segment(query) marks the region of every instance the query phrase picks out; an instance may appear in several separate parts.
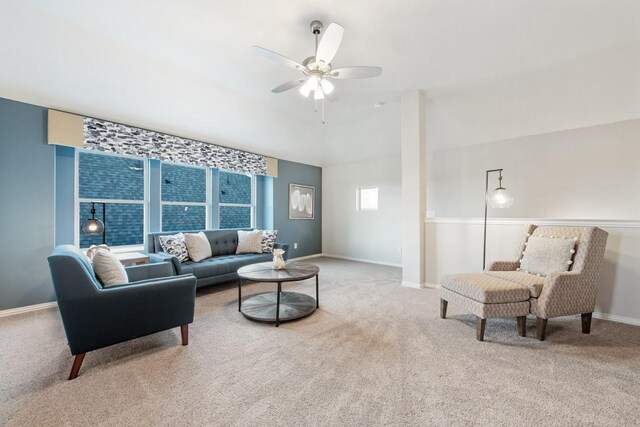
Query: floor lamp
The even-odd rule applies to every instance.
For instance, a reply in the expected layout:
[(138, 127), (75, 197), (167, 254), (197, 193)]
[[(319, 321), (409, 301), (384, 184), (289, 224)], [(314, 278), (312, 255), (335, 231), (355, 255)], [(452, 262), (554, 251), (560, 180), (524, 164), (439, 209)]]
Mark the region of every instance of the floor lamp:
[[(483, 271), (486, 267), (486, 253), (487, 231), (487, 221), (488, 205), (494, 208), (508, 208), (513, 205), (514, 199), (512, 195), (502, 185), (502, 173), (503, 169), (486, 170), (485, 193), (484, 216), (484, 227), (483, 250)], [(489, 177), (490, 173), (494, 173), (498, 171), (498, 187), (494, 189), (490, 194), (489, 192)]]
[(106, 244), (106, 231), (105, 227), (106, 217), (106, 203), (97, 203), (102, 205), (102, 221), (96, 218), (95, 217), (96, 211), (95, 206), (96, 202), (92, 202), (91, 218), (84, 221), (81, 226), (81, 229), (84, 234), (92, 236), (102, 235), (102, 244)]

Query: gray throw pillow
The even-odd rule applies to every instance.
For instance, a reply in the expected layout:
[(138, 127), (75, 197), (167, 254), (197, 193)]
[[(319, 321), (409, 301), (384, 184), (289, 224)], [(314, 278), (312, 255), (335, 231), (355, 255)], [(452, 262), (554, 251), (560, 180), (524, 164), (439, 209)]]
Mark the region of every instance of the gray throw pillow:
[(520, 270), (524, 271), (531, 274), (536, 274), (544, 276), (554, 273), (568, 271), (572, 263), (573, 254), (575, 253), (575, 247), (576, 241), (572, 238), (555, 238), (543, 236), (531, 236), (527, 241), (520, 264)]

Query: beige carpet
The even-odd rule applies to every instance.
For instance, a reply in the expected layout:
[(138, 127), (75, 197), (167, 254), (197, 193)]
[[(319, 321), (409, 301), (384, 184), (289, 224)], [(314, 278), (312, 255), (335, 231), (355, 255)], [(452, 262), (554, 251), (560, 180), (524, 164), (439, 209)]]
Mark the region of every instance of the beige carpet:
[[(248, 425), (252, 426), (361, 425), (640, 425), (640, 328), (594, 319), (591, 335), (581, 335), (579, 317), (550, 320), (546, 342), (534, 340), (534, 320), (529, 318), (527, 339), (516, 335), (515, 319), (488, 320), (485, 343), (476, 342), (473, 318), (450, 305), (450, 319), (439, 320), (437, 291), (400, 287), (400, 269), (325, 258), (314, 260), (321, 267), (321, 309), (305, 319), (275, 327), (249, 321), (237, 312), (236, 288), (227, 285), (198, 293), (195, 323), (191, 327), (190, 346), (181, 347), (178, 328), (87, 354), (78, 380), (66, 381), (71, 362), (57, 310), (49, 310), (0, 319), (0, 425)], [(246, 287), (245, 295), (273, 289), (271, 285), (257, 284)], [(301, 285), (289, 284), (284, 287), (313, 294), (313, 281)]]

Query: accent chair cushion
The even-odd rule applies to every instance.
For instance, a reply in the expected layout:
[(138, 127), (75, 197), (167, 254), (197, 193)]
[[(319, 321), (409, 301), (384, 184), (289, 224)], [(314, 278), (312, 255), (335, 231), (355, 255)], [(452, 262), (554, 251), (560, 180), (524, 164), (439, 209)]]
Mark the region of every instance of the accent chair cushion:
[(114, 254), (106, 250), (100, 249), (93, 255), (93, 269), (98, 279), (104, 287), (121, 284), (125, 284), (129, 283), (127, 274), (124, 267)]
[(211, 246), (204, 232), (197, 233), (185, 233), (185, 242), (187, 249), (189, 258), (195, 262), (199, 262), (212, 256)]
[(262, 236), (261, 247), (263, 253), (272, 253), (277, 236), (278, 230), (262, 230)]
[(258, 230), (248, 231), (238, 230), (238, 243), (236, 251), (236, 254), (255, 253), (262, 253), (262, 230)]
[(184, 234), (181, 232), (173, 235), (169, 235), (159, 236), (159, 240), (163, 251), (167, 253), (176, 257), (180, 262), (184, 262), (189, 260), (189, 256), (187, 247), (185, 243), (185, 239)]
[(458, 294), (474, 300), (478, 302), (492, 304), (528, 301), (530, 294), (529, 289), (525, 286), (509, 281), (487, 275), (483, 273), (467, 273), (459, 274), (445, 275), (442, 279), (441, 286)]
[(546, 278), (535, 274), (530, 274), (520, 271), (485, 271), (484, 274), (504, 280), (509, 281), (525, 286), (529, 289), (531, 297), (538, 297), (540, 294), (545, 283)]
[(546, 276), (553, 273), (568, 271), (572, 263), (572, 259), (575, 252), (576, 239), (560, 237), (546, 236), (530, 236), (525, 244), (525, 249), (521, 258), (519, 270), (532, 274), (538, 274), (542, 276)]

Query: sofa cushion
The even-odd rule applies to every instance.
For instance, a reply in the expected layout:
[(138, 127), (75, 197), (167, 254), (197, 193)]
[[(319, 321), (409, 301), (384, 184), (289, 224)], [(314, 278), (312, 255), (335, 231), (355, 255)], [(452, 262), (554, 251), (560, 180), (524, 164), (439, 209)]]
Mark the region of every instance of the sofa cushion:
[(262, 231), (260, 230), (248, 231), (238, 230), (238, 245), (236, 250), (236, 254), (257, 253), (262, 253)]
[(198, 262), (211, 257), (212, 253), (211, 246), (206, 236), (203, 232), (193, 234), (191, 233), (185, 233), (185, 242), (188, 252), (189, 256), (194, 262)]
[(268, 261), (272, 258), (270, 254), (247, 254), (243, 255), (234, 255), (220, 256), (209, 258), (197, 263), (189, 261), (182, 264), (182, 274), (192, 273), (197, 279), (237, 272), (240, 267), (255, 263)]
[(526, 286), (529, 290), (531, 297), (539, 297), (545, 282), (545, 277), (540, 276), (519, 271), (484, 271), (487, 275)]
[(98, 279), (104, 287), (120, 284), (126, 284), (129, 282), (127, 273), (124, 267), (115, 255), (108, 250), (100, 249), (94, 255), (92, 260), (93, 264), (93, 269)]
[(531, 236), (527, 241), (520, 264), (520, 269), (528, 273), (544, 275), (545, 276), (557, 272), (561, 272), (568, 271), (572, 263), (572, 259), (575, 252), (575, 240), (571, 238), (555, 238), (552, 236), (541, 236)]
[(527, 301), (530, 296), (530, 292), (527, 287), (516, 283), (487, 275), (483, 273), (469, 273), (465, 274), (456, 274), (443, 276), (441, 286), (454, 292), (482, 303), (505, 303)]

